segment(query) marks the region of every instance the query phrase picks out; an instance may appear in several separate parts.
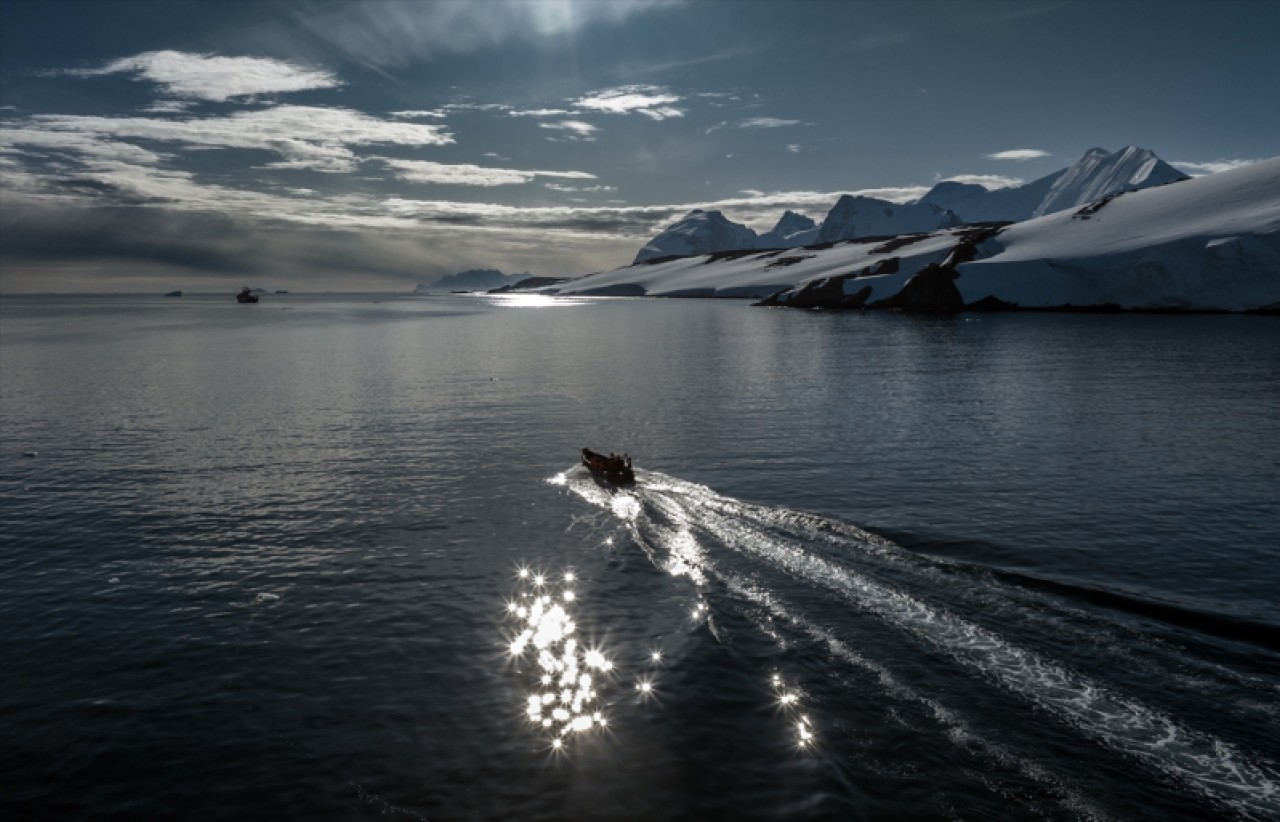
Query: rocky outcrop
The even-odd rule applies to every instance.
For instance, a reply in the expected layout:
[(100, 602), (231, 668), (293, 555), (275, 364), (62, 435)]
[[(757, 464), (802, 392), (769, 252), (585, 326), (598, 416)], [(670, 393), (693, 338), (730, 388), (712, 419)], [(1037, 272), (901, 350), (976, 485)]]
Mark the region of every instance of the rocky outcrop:
[[(867, 303), (873, 290), (870, 284), (850, 292), (849, 280), (898, 273), (900, 262), (898, 257), (886, 258), (861, 270), (808, 282), (797, 288), (775, 293), (755, 304), (761, 306), (780, 306), (815, 309), (846, 310), (854, 308), (884, 309), (928, 313), (951, 313), (969, 308), (954, 281), (960, 276), (958, 266), (976, 259), (980, 245), (1000, 232), (1005, 227), (999, 223), (957, 232), (958, 241), (943, 261), (928, 264), (908, 280), (898, 292), (889, 297)], [(996, 310), (1000, 301), (992, 296), (981, 301), (983, 310)], [(1002, 305), (1012, 309), (1012, 303)]]
[(485, 293), (496, 294), (507, 293), (515, 291), (523, 291), (551, 287), (566, 282), (572, 278), (538, 277), (529, 277), (515, 283), (490, 290)]

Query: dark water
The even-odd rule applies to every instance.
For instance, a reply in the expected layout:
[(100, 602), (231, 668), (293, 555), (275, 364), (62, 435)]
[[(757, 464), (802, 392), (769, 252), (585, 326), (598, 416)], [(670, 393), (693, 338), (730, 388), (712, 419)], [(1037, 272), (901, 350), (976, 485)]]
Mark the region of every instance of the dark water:
[[(1280, 323), (1261, 317), (823, 315), (700, 301), (504, 301), (475, 298), (289, 297), (242, 307), (224, 298), (5, 298), (0, 301), (0, 648), (0, 814), (6, 819), (1185, 819), (1280, 816)], [(574, 466), (581, 446), (632, 453), (640, 486), (615, 494)]]

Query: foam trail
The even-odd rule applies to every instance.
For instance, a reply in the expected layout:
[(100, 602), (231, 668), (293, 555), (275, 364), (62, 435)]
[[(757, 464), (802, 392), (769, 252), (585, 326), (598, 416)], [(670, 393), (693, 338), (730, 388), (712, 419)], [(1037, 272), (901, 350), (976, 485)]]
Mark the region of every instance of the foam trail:
[[(1135, 700), (1111, 693), (1101, 684), (1003, 640), (999, 635), (848, 567), (817, 556), (805, 546), (814, 542), (836, 544), (881, 556), (894, 554), (896, 546), (850, 526), (800, 513), (737, 502), (702, 486), (648, 473), (623, 507), (613, 500), (607, 504), (632, 528), (638, 542), (645, 543), (644, 530), (655, 529), (659, 541), (674, 544), (678, 537), (686, 557), (703, 558), (695, 567), (709, 568), (705, 550), (697, 546), (694, 531), (705, 532), (722, 546), (763, 561), (809, 583), (827, 588), (864, 610), (947, 653), (951, 657), (1048, 710), (1077, 729), (1126, 754), (1133, 756), (1211, 799), (1229, 805), (1238, 812), (1263, 818), (1280, 817), (1280, 787), (1268, 771), (1253, 763), (1227, 743), (1211, 735), (1181, 726), (1172, 718)], [(580, 483), (570, 483), (570, 488), (593, 504), (602, 504), (598, 497)], [(671, 560), (659, 564), (674, 572)]]

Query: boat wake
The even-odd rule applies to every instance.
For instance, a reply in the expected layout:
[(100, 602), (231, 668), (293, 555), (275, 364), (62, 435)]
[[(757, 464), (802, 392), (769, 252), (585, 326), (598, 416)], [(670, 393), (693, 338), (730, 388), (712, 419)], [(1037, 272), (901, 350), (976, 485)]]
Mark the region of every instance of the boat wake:
[[(1112, 650), (1106, 631), (1122, 632), (1042, 593), (908, 552), (890, 541), (843, 522), (788, 509), (756, 505), (725, 497), (706, 487), (656, 473), (639, 472), (639, 486), (622, 494), (603, 489), (579, 468), (551, 480), (617, 519), (654, 564), (674, 575), (687, 577), (713, 598), (718, 592), (757, 616), (758, 627), (771, 634), (782, 624), (828, 650), (831, 661), (871, 674), (888, 693), (924, 705), (957, 743), (972, 746), (976, 739), (962, 713), (895, 676), (891, 666), (868, 656), (853, 634), (810, 615), (816, 597), (837, 603), (852, 617), (869, 619), (965, 675), (977, 676), (1051, 716), (1058, 723), (1136, 761), (1214, 803), (1255, 819), (1280, 817), (1280, 787), (1275, 768), (1204, 729), (1197, 728), (1141, 697), (1065, 662), (1053, 644), (1010, 639), (1001, 626), (1030, 624), (1062, 642), (1087, 641), (1089, 653), (1114, 654), (1128, 665), (1166, 667)], [(1022, 758), (1020, 767), (1030, 778), (1053, 782), (1035, 763)], [(995, 741), (981, 743), (990, 757), (1016, 758)], [(1265, 704), (1267, 684), (1254, 683)], [(1178, 668), (1195, 667), (1181, 659)], [(1089, 804), (1076, 796), (1077, 808)]]

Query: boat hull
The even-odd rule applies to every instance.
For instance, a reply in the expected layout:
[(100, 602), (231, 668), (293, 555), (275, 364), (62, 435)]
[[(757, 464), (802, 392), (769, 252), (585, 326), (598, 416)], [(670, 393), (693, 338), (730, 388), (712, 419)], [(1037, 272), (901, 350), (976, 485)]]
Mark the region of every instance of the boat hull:
[(623, 487), (635, 484), (635, 474), (627, 459), (611, 457), (596, 453), (584, 448), (582, 454), (582, 463), (597, 481), (613, 486)]

